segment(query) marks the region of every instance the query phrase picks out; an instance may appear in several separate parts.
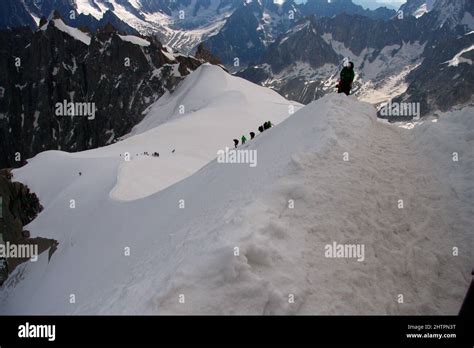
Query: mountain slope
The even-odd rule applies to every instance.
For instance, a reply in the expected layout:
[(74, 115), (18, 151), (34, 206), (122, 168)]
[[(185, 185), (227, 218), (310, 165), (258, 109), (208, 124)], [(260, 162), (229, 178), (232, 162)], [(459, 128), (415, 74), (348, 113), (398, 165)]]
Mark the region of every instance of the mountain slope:
[[(203, 62), (192, 57), (170, 53), (157, 39), (120, 35), (110, 24), (93, 35), (67, 25), (57, 16), (34, 32), (27, 28), (18, 28), (14, 30), (0, 31), (0, 44), (5, 53), (0, 56), (0, 89), (2, 93), (0, 100), (0, 168), (22, 165), (25, 159), (47, 149), (60, 149), (68, 151), (79, 151), (112, 143), (115, 139), (128, 133), (143, 117), (142, 112), (166, 91), (172, 90), (183, 77)], [(69, 117), (57, 114), (57, 104), (63, 102), (92, 106), (96, 112), (90, 117)], [(20, 161), (17, 157), (18, 152), (22, 156)]]
[[(472, 35), (474, 6), (472, 1), (461, 0), (455, 3), (442, 0), (436, 0), (429, 12), (422, 16), (407, 16), (386, 21), (373, 20), (363, 16), (341, 14), (331, 18), (306, 18), (284, 34), (273, 44), (267, 48), (259, 61), (236, 74), (258, 84), (272, 88), (287, 98), (298, 102), (307, 103), (335, 90), (342, 66), (341, 61), (345, 57), (354, 62), (356, 77), (353, 84), (352, 93), (361, 100), (380, 105), (389, 101), (419, 103), (422, 117), (438, 110), (447, 111), (454, 107), (466, 105), (472, 102), (472, 96), (470, 47), (474, 44)], [(303, 40), (294, 34), (296, 28), (306, 28), (309, 33)], [(412, 1), (406, 6), (414, 6)]]
[(313, 16), (303, 20), (287, 32), (268, 48), (260, 62), (238, 73), (238, 75), (260, 84), (273, 88), (287, 98), (304, 103), (308, 103), (332, 91), (337, 83), (342, 59), (346, 57), (355, 63), (356, 78), (353, 92), (363, 100), (377, 103), (403, 93), (406, 89), (404, 78), (409, 72), (421, 63), (421, 58), (426, 40), (423, 40), (424, 29), (412, 18), (401, 21), (397, 20), (385, 22), (372, 20), (366, 17), (343, 14), (332, 18), (315, 19)]
[[(296, 110), (301, 106), (297, 103), (291, 103), (272, 91), (227, 74), (221, 68), (205, 64), (192, 73), (173, 93), (165, 95), (148, 108), (146, 116), (131, 132), (126, 139), (111, 146), (83, 153), (87, 156), (100, 157), (120, 156), (127, 152), (131, 154), (132, 160), (122, 164), (118, 173), (117, 184), (111, 193), (112, 198), (127, 201), (145, 197), (163, 189), (189, 176), (215, 158), (218, 150), (223, 150), (227, 147), (233, 148), (233, 138), (240, 139), (243, 134), (250, 139), (249, 132), (259, 133), (257, 129), (260, 125), (269, 120), (274, 124), (278, 124), (290, 115), (290, 105)], [(159, 158), (142, 155), (145, 151), (151, 154), (155, 151), (159, 153)]]
[[(76, 154), (49, 151), (36, 156), (27, 166), (14, 171), (15, 178), (29, 185), (40, 197), (45, 209), (28, 227), (34, 234), (43, 231), (60, 242), (58, 249), (49, 263), (44, 256), (36, 263), (21, 268), (15, 276), (23, 278), (14, 287), (12, 281), (1, 292), (1, 312), (7, 314), (111, 314), (154, 314), (159, 313), (188, 314), (276, 314), (291, 313), (338, 314), (456, 314), (464, 295), (472, 262), (472, 206), (466, 203), (472, 196), (473, 154), (470, 150), (471, 109), (409, 131), (377, 122), (374, 108), (351, 97), (328, 95), (298, 111), (279, 125), (263, 133), (239, 149), (258, 151), (258, 166), (211, 162), (193, 175), (153, 195), (130, 202), (119, 202), (110, 197), (122, 161), (112, 152), (109, 157), (95, 155), (97, 150)], [(325, 245), (334, 243), (364, 243), (366, 252), (362, 263), (354, 259), (325, 257)], [(453, 168), (450, 145), (453, 136), (464, 159)], [(221, 97), (223, 108), (243, 90), (226, 90)], [(203, 102), (199, 108), (210, 113), (216, 105)], [(459, 256), (452, 257), (452, 245), (460, 246)], [(397, 295), (404, 294), (405, 304), (397, 304)], [(404, 199), (405, 209), (397, 209), (398, 199)], [(70, 210), (70, 199), (76, 199), (76, 207)], [(70, 294), (75, 294), (76, 303), (69, 303)], [(349, 161), (343, 161), (344, 152), (349, 152)], [(294, 209), (289, 208), (289, 200), (294, 200)], [(296, 303), (287, 301), (292, 293)], [(206, 94), (197, 87), (192, 92)]]
[(0, 28), (12, 28), (20, 26), (27, 26), (34, 27), (36, 23), (28, 11), (24, 6), (22, 2), (12, 0), (0, 1)]
[(402, 5), (401, 6), (399, 10), (400, 11), (402, 11), (404, 15), (410, 15), (415, 17), (418, 18), (431, 11), (436, 0), (408, 0), (407, 2)]
[(285, 1), (281, 5), (269, 0), (263, 1), (248, 1), (234, 11), (226, 21), (224, 26), (220, 29), (218, 33), (209, 37), (205, 42), (212, 52), (220, 57), (225, 64), (232, 67), (235, 63), (234, 61), (237, 57), (239, 61), (237, 69), (248, 64), (259, 60), (268, 45), (275, 41), (278, 36), (294, 24), (301, 16), (298, 5), (291, 0)]
[(76, 27), (87, 26), (93, 31), (97, 28), (105, 25), (109, 22), (122, 31), (126, 31), (128, 34), (157, 35), (160, 41), (169, 46), (184, 53), (189, 53), (202, 41), (209, 36), (217, 32), (234, 9), (242, 4), (243, 0), (221, 0), (201, 1), (175, 0), (171, 1), (129, 0), (21, 0), (2, 0), (1, 13), (5, 15), (0, 18), (0, 29), (9, 28), (25, 25), (35, 29), (42, 17), (49, 17), (52, 12), (56, 10), (63, 17), (66, 24)]

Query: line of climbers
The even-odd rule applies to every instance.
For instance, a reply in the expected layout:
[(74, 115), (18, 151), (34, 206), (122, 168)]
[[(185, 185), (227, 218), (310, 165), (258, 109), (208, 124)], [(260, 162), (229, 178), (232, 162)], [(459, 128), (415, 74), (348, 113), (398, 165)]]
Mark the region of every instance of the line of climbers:
[[(142, 153), (137, 153), (136, 156), (147, 156), (158, 157), (161, 155), (157, 152), (156, 151), (151, 153), (151, 154), (147, 151), (146, 151)], [(171, 153), (175, 153), (175, 149), (174, 148), (171, 152)], [(120, 156), (122, 156), (122, 153), (120, 153)]]
[[(272, 127), (274, 125), (270, 122), (272, 121), (266, 121), (264, 124), (258, 127), (259, 132), (261, 133), (266, 130)], [(242, 135), (241, 140), (242, 145), (244, 145), (247, 141), (247, 137), (246, 139), (245, 135)], [(238, 139), (233, 139), (235, 148), (237, 148), (239, 141)], [(254, 139), (255, 135), (255, 132), (251, 131), (253, 132), (248, 133), (250, 134), (250, 139)]]

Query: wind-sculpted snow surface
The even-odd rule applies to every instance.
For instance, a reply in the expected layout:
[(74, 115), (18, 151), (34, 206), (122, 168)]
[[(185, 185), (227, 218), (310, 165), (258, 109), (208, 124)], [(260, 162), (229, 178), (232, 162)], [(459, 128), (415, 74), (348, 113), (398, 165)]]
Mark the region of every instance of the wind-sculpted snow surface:
[[(332, 94), (308, 105), (238, 149), (258, 151), (258, 166), (211, 162), (189, 177), (155, 194), (129, 202), (118, 202), (108, 195), (116, 183), (121, 159), (96, 154), (108, 148), (75, 154), (50, 151), (38, 155), (26, 166), (13, 172), (15, 179), (25, 183), (40, 197), (45, 209), (27, 228), (33, 233), (56, 239), (61, 244), (49, 263), (45, 254), (35, 263), (30, 263), (15, 274), (22, 279), (13, 287), (6, 287), (2, 294), (1, 313), (11, 314), (359, 314), (456, 314), (468, 285), (468, 273), (472, 263), (472, 212), (457, 208), (465, 197), (459, 197), (445, 174), (463, 180), (463, 188), (472, 193), (472, 178), (466, 175), (474, 169), (468, 140), (457, 143), (462, 160), (453, 163), (448, 141), (466, 131), (459, 127), (450, 127), (451, 133), (444, 133), (437, 123), (423, 124), (440, 135), (433, 141), (424, 136), (431, 131), (408, 130), (377, 122), (374, 108), (351, 97)], [(328, 245), (357, 244), (364, 253), (355, 258), (327, 253)], [(438, 157), (424, 156), (435, 142), (440, 145)], [(201, 105), (201, 110), (213, 111), (214, 103)], [(266, 96), (255, 89), (255, 98), (265, 100)], [(221, 98), (229, 98), (239, 91), (227, 91)], [(453, 256), (453, 247), (459, 247), (459, 256)], [(70, 303), (71, 294), (75, 295), (75, 303)], [(245, 110), (245, 99), (239, 101)], [(129, 138), (144, 136), (147, 132)]]
[[(126, 201), (142, 198), (164, 189), (194, 173), (216, 157), (217, 152), (226, 148), (233, 148), (233, 139), (244, 135), (248, 136), (251, 131), (258, 133), (258, 127), (269, 119), (274, 124), (278, 124), (289, 116), (292, 111), (302, 107), (297, 103), (288, 101), (272, 90), (255, 85), (243, 79), (232, 76), (219, 67), (205, 64), (192, 73), (172, 94), (166, 94), (150, 107), (145, 118), (132, 131), (128, 138), (111, 146), (84, 154), (88, 156), (124, 156), (128, 152), (132, 159), (121, 164), (117, 184), (110, 194), (114, 199)], [(149, 154), (157, 152), (159, 157), (142, 155), (145, 150)]]

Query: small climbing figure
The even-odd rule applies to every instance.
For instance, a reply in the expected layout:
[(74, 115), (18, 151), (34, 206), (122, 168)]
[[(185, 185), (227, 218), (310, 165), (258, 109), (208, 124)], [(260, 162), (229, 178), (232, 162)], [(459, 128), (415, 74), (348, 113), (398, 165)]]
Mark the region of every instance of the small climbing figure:
[(272, 125), (270, 121), (266, 121), (263, 126), (264, 128), (264, 130), (266, 130), (272, 127)]
[(254, 132), (250, 132), (251, 139), (254, 139), (255, 135), (255, 133)]
[(262, 125), (258, 127), (258, 129), (260, 132), (261, 134), (264, 130), (264, 129), (263, 125)]
[(243, 134), (241, 140), (243, 146), (245, 144), (247, 140), (245, 136)]
[(239, 141), (240, 140), (234, 139), (233, 138), (234, 143), (234, 147), (237, 148)]
[(352, 88), (352, 84), (354, 79), (355, 74), (354, 71), (354, 63), (347, 60), (344, 63), (344, 67), (341, 72), (340, 75), (340, 79), (337, 87), (338, 89), (338, 93), (345, 93), (346, 95), (350, 95), (350, 92)]

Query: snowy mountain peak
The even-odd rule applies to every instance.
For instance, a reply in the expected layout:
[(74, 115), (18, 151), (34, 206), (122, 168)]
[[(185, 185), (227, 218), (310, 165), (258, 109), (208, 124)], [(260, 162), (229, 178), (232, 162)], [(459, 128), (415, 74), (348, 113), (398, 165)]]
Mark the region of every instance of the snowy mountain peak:
[(410, 15), (419, 18), (433, 9), (434, 4), (437, 0), (408, 0), (406, 3), (401, 6), (399, 10), (403, 12), (406, 15)]
[(89, 46), (91, 42), (91, 38), (89, 34), (82, 31), (78, 29), (65, 24), (59, 12), (55, 10), (50, 15), (47, 21), (37, 30), (44, 31), (51, 25), (75, 39)]

